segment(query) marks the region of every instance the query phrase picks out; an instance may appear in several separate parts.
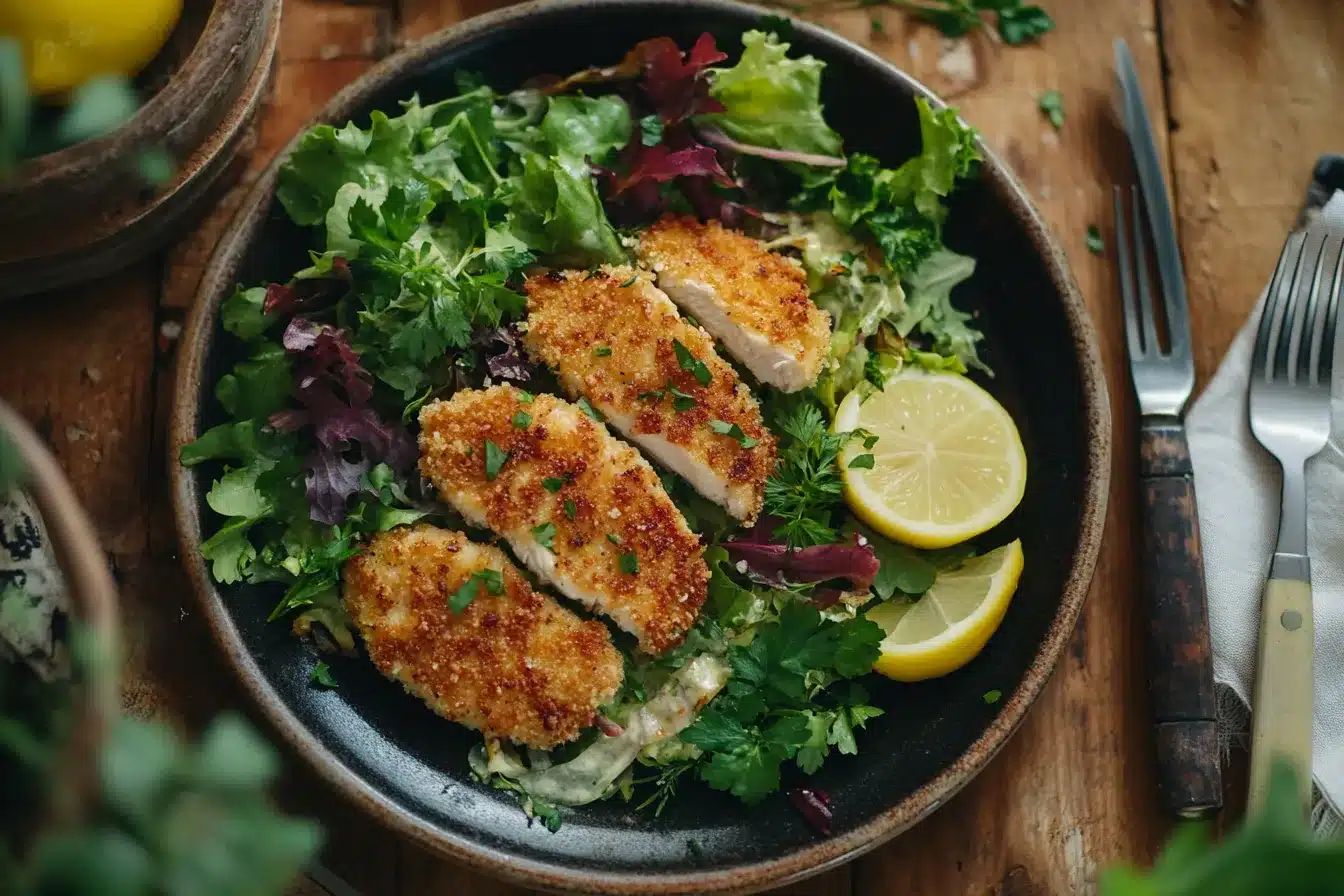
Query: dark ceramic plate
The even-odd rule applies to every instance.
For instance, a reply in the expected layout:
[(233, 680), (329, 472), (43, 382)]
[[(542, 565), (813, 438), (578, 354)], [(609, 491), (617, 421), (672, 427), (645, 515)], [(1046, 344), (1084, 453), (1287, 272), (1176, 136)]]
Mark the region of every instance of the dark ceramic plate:
[[(198, 546), (216, 523), (202, 501), (215, 470), (185, 471), (171, 465), (184, 560), (218, 639), (236, 671), (276, 727), (330, 782), (390, 826), (433, 850), (498, 875), (545, 888), (624, 893), (748, 890), (800, 877), (844, 861), (904, 830), (937, 808), (984, 766), (1014, 730), (1044, 685), (1073, 628), (1093, 573), (1107, 497), (1110, 426), (1096, 341), (1063, 257), (1025, 195), (1000, 161), (987, 153), (982, 175), (953, 198), (947, 242), (979, 259), (977, 276), (958, 296), (962, 305), (977, 310), (987, 336), (986, 357), (998, 374), (989, 386), (1015, 416), (1028, 449), (1029, 479), (1025, 500), (1009, 520), (983, 540), (991, 545), (1022, 537), (1028, 562), (1019, 590), (1000, 630), (972, 663), (948, 677), (915, 686), (868, 681), (885, 714), (863, 732), (858, 757), (835, 757), (811, 780), (834, 799), (834, 836), (819, 840), (781, 795), (751, 809), (699, 784), (688, 786), (658, 819), (615, 800), (566, 812), (559, 834), (527, 823), (514, 798), (471, 781), (465, 755), (478, 736), (440, 719), (361, 659), (333, 663), (339, 690), (316, 690), (307, 684), (314, 657), (281, 625), (264, 622), (275, 596), (253, 588), (219, 588), (210, 580)], [(635, 41), (664, 34), (686, 47), (707, 29), (730, 54), (763, 14), (751, 7), (710, 0), (589, 0), (525, 5), (485, 16), (396, 54), (340, 93), (320, 116), (325, 122), (361, 121), (414, 92), (431, 101), (452, 90), (452, 73), (459, 67), (482, 72), (494, 86), (512, 87), (530, 76), (616, 62)], [(202, 281), (201, 295), (183, 345), (172, 437), (175, 449), (218, 420), (211, 386), (232, 361), (220, 347), (217, 305), (236, 283), (283, 279), (302, 264), (308, 238), (288, 223), (273, 196), (275, 167), (257, 183)], [(885, 62), (825, 30), (798, 23), (794, 48), (827, 61), (824, 97), (829, 118), (852, 150), (872, 152), (894, 165), (919, 149), (914, 97), (927, 91)], [(988, 706), (981, 695), (997, 688), (1006, 697)]]

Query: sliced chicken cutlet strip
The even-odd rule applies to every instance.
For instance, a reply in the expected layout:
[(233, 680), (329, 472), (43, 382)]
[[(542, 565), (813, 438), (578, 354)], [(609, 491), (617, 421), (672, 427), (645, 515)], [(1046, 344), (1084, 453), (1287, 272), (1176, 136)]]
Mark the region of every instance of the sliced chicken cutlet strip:
[[(366, 550), (345, 563), (343, 597), (376, 666), (444, 717), (494, 736), (544, 750), (572, 740), (594, 722), (598, 707), (612, 699), (623, 679), (623, 660), (600, 621), (584, 621), (550, 597), (535, 592), (500, 549), (474, 544), (462, 533), (422, 525), (376, 534)], [(459, 614), (451, 611), (448, 600), (479, 571), (495, 570), (503, 588), (495, 595), (478, 578), (475, 598)]]
[(425, 406), (420, 413), (420, 468), (444, 500), (475, 524), (487, 526), (508, 540), (520, 560), (562, 593), (607, 616), (637, 637), (643, 650), (656, 655), (679, 643), (692, 625), (707, 594), (708, 572), (698, 540), (663, 490), (652, 467), (631, 447), (621, 442), (579, 408), (551, 395), (531, 396), (509, 385), (467, 391)]
[(693, 316), (762, 382), (790, 393), (815, 383), (829, 350), (831, 323), (829, 315), (811, 301), (805, 273), (790, 260), (769, 251), (759, 242), (714, 221), (704, 224), (690, 217), (665, 216), (642, 235), (637, 252), (641, 262), (656, 272), (659, 286), (684, 310)]
[[(719, 358), (707, 333), (682, 319), (671, 301), (649, 279), (626, 267), (589, 272), (551, 272), (528, 278), (528, 328), (525, 339), (529, 351), (558, 372), (561, 385), (572, 395), (583, 395), (617, 429), (657, 461), (686, 479), (697, 491), (749, 524), (760, 511), (766, 478), (775, 469), (775, 440), (764, 425), (756, 402), (730, 365)], [(734, 425), (741, 432), (718, 432)]]

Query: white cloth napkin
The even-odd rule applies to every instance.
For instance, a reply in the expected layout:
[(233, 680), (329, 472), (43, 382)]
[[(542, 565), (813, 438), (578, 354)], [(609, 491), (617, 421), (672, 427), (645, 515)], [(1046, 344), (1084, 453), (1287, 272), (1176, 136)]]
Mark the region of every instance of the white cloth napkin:
[[(1215, 678), (1225, 698), (1229, 691), (1237, 700), (1221, 699), (1224, 733), (1244, 733), (1246, 714), (1237, 710), (1249, 706), (1254, 684), (1261, 597), (1277, 535), (1281, 479), (1279, 464), (1255, 440), (1249, 429), (1246, 395), (1253, 344), (1265, 296), (1237, 336), (1214, 377), (1187, 415), (1187, 428), (1195, 479), (1209, 608)], [(1333, 430), (1326, 449), (1307, 465), (1308, 539), (1312, 575), (1315, 634), (1313, 772), (1318, 797), (1313, 818), (1320, 832), (1338, 831), (1344, 800), (1344, 456), (1340, 440), (1344, 430), (1344, 362), (1337, 356), (1332, 391)], [(1322, 214), (1328, 218), (1344, 217), (1344, 193), (1336, 193)]]

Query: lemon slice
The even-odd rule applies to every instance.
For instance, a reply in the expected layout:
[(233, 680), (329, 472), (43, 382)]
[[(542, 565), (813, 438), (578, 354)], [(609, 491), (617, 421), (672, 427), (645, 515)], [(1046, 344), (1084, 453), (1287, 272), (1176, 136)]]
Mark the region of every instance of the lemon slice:
[(1018, 584), (1024, 560), (1020, 541), (1015, 541), (984, 555), (967, 561), (958, 568), (939, 573), (932, 587), (915, 602), (893, 598), (866, 612), (866, 617), (880, 625), (886, 634), (881, 646), (881, 653), (874, 665), (875, 671), (898, 681), (917, 681), (948, 674), (968, 662), (981, 651), (1002, 620)]
[(856, 515), (884, 535), (917, 547), (931, 549), (949, 546), (980, 535), (1006, 518), (1022, 499), (1026, 481), (1026, 455), (1010, 414), (988, 393), (965, 376), (906, 368), (890, 378), (882, 392), (851, 392), (838, 408), (834, 425), (837, 432), (863, 428), (879, 438), (870, 450), (858, 439), (851, 440), (841, 455), (846, 500)]

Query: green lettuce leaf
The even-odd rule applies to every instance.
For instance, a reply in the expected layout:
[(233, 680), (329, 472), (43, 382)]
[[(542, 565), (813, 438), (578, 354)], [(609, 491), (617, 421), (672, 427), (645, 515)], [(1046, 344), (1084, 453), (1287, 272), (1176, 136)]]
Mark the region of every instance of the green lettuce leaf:
[(829, 210), (843, 228), (868, 234), (881, 249), (888, 266), (903, 279), (941, 245), (941, 225), (947, 213), (943, 203), (957, 181), (970, 175), (979, 158), (974, 131), (962, 123), (953, 109), (934, 110), (922, 97), (916, 100), (922, 139), (922, 152), (895, 169), (884, 169), (876, 158), (858, 153), (848, 157), (846, 167), (808, 184), (793, 200), (793, 206), (807, 210)]
[(780, 42), (776, 35), (754, 30), (743, 34), (743, 53), (738, 64), (730, 68), (712, 70), (710, 94), (726, 107), (723, 112), (700, 116), (697, 120), (717, 127), (739, 142), (770, 148), (835, 156), (842, 154), (842, 138), (825, 123), (820, 97), (821, 77), (825, 64), (812, 56), (788, 59), (789, 44)]
[(582, 267), (603, 263), (620, 263), (626, 260), (626, 255), (603, 209), (593, 178), (587, 173), (578, 175), (558, 159), (526, 150), (522, 157), (522, 171), (512, 179), (512, 189), (506, 200), (511, 230), (536, 252), (552, 257), (556, 262)]
[(628, 106), (621, 98), (613, 96), (593, 98), (582, 96), (551, 97), (548, 110), (540, 126), (540, 132), (554, 154), (562, 158), (573, 174), (580, 177), (590, 175), (585, 158), (594, 163), (601, 163), (613, 151), (626, 145), (632, 136), (632, 123)]
[(979, 361), (976, 347), (983, 334), (969, 325), (972, 316), (953, 307), (951, 294), (954, 287), (971, 277), (975, 269), (975, 259), (941, 248), (928, 258), (907, 280), (908, 291), (905, 312), (893, 317), (892, 322), (902, 338), (915, 331), (931, 338), (933, 351), (938, 355), (957, 358), (968, 367), (974, 366), (986, 369)]

